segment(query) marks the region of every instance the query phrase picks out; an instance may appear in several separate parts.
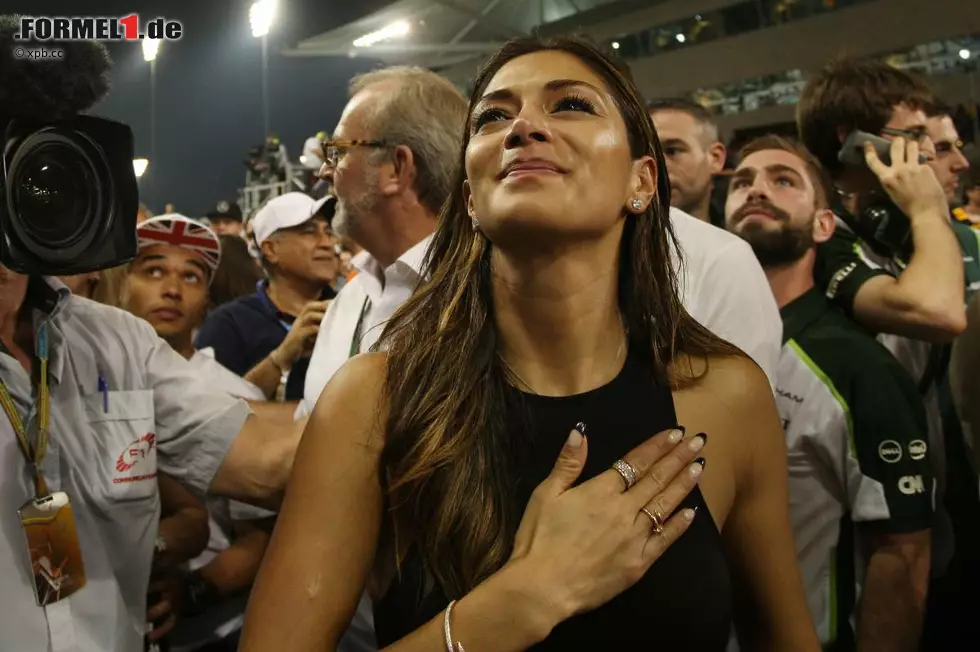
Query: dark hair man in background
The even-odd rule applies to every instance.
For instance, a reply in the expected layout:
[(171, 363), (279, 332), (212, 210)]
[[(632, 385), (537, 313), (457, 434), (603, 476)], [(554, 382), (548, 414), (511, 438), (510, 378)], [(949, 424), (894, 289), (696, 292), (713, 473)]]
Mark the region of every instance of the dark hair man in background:
[(958, 194), (961, 183), (961, 177), (971, 166), (962, 151), (963, 144), (952, 117), (952, 108), (940, 102), (934, 102), (926, 107), (926, 131), (934, 146), (935, 156), (928, 161), (943, 189), (950, 207), (957, 205), (960, 199)]
[(783, 317), (783, 346), (776, 381), (776, 402), (786, 433), (790, 470), (790, 513), (810, 609), (825, 650), (911, 650), (920, 638), (929, 574), (933, 482), (927, 452), (926, 413), (914, 382), (886, 349), (830, 303), (813, 281), (817, 245), (832, 237), (836, 219), (828, 204), (829, 181), (815, 158), (800, 145), (779, 136), (766, 136), (746, 145), (730, 182), (726, 211), (727, 226), (752, 246), (765, 270)]
[(664, 150), (671, 187), (671, 205), (703, 221), (723, 226), (724, 215), (711, 215), (711, 201), (714, 188), (713, 177), (724, 169), (726, 157), (726, 146), (720, 141), (718, 127), (709, 111), (697, 102), (678, 98), (651, 101), (647, 106)]
[(959, 190), (963, 176), (971, 166), (962, 151), (963, 144), (952, 116), (952, 108), (940, 102), (934, 102), (927, 107), (927, 133), (935, 147), (935, 156), (926, 162), (936, 175), (937, 179), (942, 187), (951, 210), (951, 225), (959, 243), (963, 256), (966, 291), (968, 297), (980, 289), (980, 233), (972, 229), (966, 213), (960, 206)]

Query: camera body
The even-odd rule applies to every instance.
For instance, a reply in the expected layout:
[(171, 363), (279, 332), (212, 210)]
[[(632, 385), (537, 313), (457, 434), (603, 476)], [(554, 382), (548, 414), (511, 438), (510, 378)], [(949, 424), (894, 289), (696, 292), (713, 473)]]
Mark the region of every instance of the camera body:
[(131, 260), (136, 254), (136, 216), (139, 202), (137, 185), (132, 163), (134, 147), (132, 131), (128, 126), (105, 119), (83, 115), (64, 120), (49, 122), (13, 119), (2, 125), (4, 147), (0, 172), (0, 263), (14, 271), (29, 274), (62, 275), (78, 274), (114, 266)]

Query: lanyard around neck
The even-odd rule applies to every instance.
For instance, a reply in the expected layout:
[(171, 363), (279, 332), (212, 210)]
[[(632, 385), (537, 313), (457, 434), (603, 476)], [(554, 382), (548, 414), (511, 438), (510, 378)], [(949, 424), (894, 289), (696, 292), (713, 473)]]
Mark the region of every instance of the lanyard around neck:
[(0, 378), (0, 403), (14, 431), (23, 454), (34, 474), (36, 497), (48, 496), (48, 488), (41, 472), (41, 465), (46, 453), (49, 436), (50, 402), (50, 393), (48, 385), (48, 354), (47, 323), (41, 323), (37, 332), (37, 355), (40, 365), (40, 375), (34, 414), (37, 433), (32, 446), (27, 429), (5, 382)]
[(366, 316), (371, 307), (371, 301), (368, 296), (364, 302), (358, 318), (353, 336), (349, 353), (349, 358), (359, 354), (363, 336), (363, 329)]

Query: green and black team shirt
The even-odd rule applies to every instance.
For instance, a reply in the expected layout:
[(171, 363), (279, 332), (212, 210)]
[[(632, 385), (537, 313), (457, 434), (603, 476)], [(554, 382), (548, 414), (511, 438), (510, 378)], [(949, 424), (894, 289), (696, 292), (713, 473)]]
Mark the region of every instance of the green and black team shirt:
[[(946, 491), (946, 485), (975, 486), (975, 473), (960, 460), (966, 456), (959, 421), (948, 395), (945, 361), (949, 346), (937, 345), (892, 334), (880, 334), (877, 339), (892, 353), (911, 376), (923, 396), (929, 429), (930, 455), (937, 484), (940, 506)], [(854, 299), (861, 285), (878, 275), (899, 276), (907, 266), (904, 260), (877, 255), (838, 218), (837, 228), (831, 239), (818, 247), (815, 280), (826, 292), (826, 296), (849, 315), (853, 314)], [(960, 246), (964, 269), (966, 303), (980, 288), (980, 239), (974, 230), (953, 220), (951, 226)], [(954, 542), (949, 517), (941, 513), (933, 533), (931, 573), (935, 577), (943, 575), (954, 553)]]
[(854, 630), (851, 624), (867, 564), (855, 542), (854, 523), (885, 533), (907, 533), (932, 527), (934, 493), (925, 410), (917, 388), (903, 368), (885, 348), (830, 304), (819, 289), (813, 289), (780, 310), (784, 326), (783, 345), (776, 376), (776, 402), (787, 437), (790, 509), (799, 566), (803, 574), (809, 606), (825, 650), (854, 650)]
[[(843, 222), (838, 219), (837, 228), (830, 240), (819, 245), (815, 275), (818, 285), (825, 289), (827, 296), (849, 314), (853, 311), (854, 299), (860, 287), (870, 279), (880, 275), (898, 276), (906, 268), (906, 262), (896, 258), (884, 259), (871, 251)], [(980, 289), (980, 233), (954, 220), (951, 225), (960, 246), (964, 268), (966, 291), (965, 302), (969, 301), (973, 294)]]

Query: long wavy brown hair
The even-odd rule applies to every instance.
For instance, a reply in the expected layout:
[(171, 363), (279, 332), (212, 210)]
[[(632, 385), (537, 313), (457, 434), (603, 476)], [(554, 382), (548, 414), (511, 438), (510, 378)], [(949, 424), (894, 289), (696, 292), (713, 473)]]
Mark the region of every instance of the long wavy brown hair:
[[(508, 403), (507, 385), (515, 383), (498, 356), (498, 334), (492, 311), (491, 243), (472, 229), (462, 190), (465, 177), (464, 159), (470, 130), (466, 127), (451, 194), (442, 209), (419, 287), (387, 324), (380, 345), (388, 350), (385, 392), (387, 404), (386, 441), (380, 463), (398, 564), (414, 549), (422, 556), (427, 576), (449, 596), (460, 596), (501, 567), (508, 558), (523, 509), (513, 509), (513, 490), (521, 469), (513, 410)], [(627, 216), (621, 243), (618, 299), (633, 355), (640, 355), (659, 379), (677, 386), (697, 381), (697, 377), (679, 372), (670, 365), (679, 352), (703, 358), (739, 352), (703, 328), (681, 306), (670, 252), (677, 247), (669, 217), (670, 190), (661, 146), (629, 72), (587, 40), (575, 38), (519, 38), (506, 43), (479, 71), (470, 100), (470, 114), (496, 72), (514, 58), (544, 50), (559, 50), (578, 57), (604, 79), (626, 123), (633, 160), (648, 155), (655, 159), (658, 172), (657, 197), (643, 214)]]

